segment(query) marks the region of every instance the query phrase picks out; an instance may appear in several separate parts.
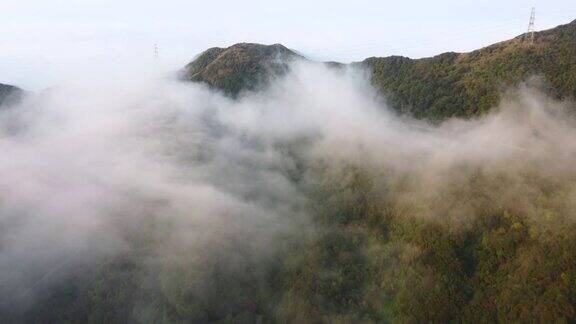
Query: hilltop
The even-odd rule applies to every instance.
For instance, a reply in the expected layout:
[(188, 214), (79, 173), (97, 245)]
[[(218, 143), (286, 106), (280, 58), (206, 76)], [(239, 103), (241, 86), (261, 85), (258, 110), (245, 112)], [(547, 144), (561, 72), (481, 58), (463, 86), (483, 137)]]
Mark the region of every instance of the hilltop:
[(213, 47), (200, 54), (181, 71), (183, 79), (205, 83), (212, 87), (223, 90), (228, 95), (235, 96), (244, 90), (253, 90), (267, 83), (271, 77), (284, 74), (288, 71), (291, 60), (303, 57), (280, 44), (266, 45), (247, 43), (241, 43), (225, 48)]
[[(515, 85), (534, 75), (542, 76), (551, 95), (557, 98), (572, 98), (576, 96), (576, 21), (548, 30), (536, 32), (533, 43), (528, 42), (523, 35), (467, 53), (444, 53), (430, 58), (414, 59), (400, 56), (380, 57), (371, 57), (351, 65), (368, 68), (373, 86), (386, 97), (392, 109), (420, 118), (439, 120), (451, 117), (470, 117), (483, 114), (498, 104), (502, 92), (506, 87)], [(291, 60), (305, 58), (280, 44), (268, 45), (242, 43), (226, 48), (212, 48), (202, 53), (184, 68), (184, 79), (203, 82), (234, 96), (243, 90), (254, 90), (268, 81), (272, 77), (285, 73)], [(333, 62), (327, 66), (343, 66)]]

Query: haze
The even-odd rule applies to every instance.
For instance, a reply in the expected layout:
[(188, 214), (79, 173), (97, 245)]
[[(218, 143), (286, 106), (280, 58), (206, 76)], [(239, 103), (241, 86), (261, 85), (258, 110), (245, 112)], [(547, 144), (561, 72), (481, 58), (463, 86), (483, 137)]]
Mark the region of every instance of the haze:
[[(266, 1), (134, 1), (78, 1), (2, 0), (0, 4), (0, 82), (15, 84), (30, 90), (38, 90), (65, 82), (124, 78), (132, 74), (146, 74), (153, 69), (168, 72), (180, 67), (204, 49), (214, 46), (227, 46), (237, 42), (281, 43), (314, 59), (348, 62), (361, 60), (370, 56), (403, 55), (413, 57), (429, 56), (447, 51), (469, 51), (525, 32), (531, 5), (537, 7), (536, 30), (544, 29), (570, 21), (576, 14), (576, 3), (567, 0), (549, 1), (462, 1), (446, 0), (430, 2), (418, 1), (305, 1), (299, 0), (281, 3)], [(154, 43), (160, 46), (160, 62), (153, 63)]]

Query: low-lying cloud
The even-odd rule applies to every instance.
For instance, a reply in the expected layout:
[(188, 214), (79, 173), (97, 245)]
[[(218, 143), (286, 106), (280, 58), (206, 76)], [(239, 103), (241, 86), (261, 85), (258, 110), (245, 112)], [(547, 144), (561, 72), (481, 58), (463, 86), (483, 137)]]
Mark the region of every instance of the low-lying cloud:
[[(554, 101), (527, 84), (506, 93), (500, 106), (488, 115), (471, 120), (449, 120), (437, 126), (395, 115), (372, 89), (363, 70), (337, 70), (310, 63), (296, 63), (291, 73), (262, 92), (245, 94), (233, 101), (199, 84), (184, 84), (166, 80), (51, 89), (23, 101), (17, 106), (0, 111), (0, 149), (4, 158), (0, 162), (0, 311), (19, 318), (45, 304), (52, 291), (73, 282), (91, 286), (100, 270), (124, 259), (138, 269), (136, 281), (145, 291), (163, 294), (173, 313), (184, 317), (217, 318), (251, 306), (250, 298), (277, 289), (274, 274), (288, 250), (313, 236), (316, 199), (311, 193), (325, 179), (353, 165), (370, 176), (375, 194), (385, 196), (387, 205), (419, 218), (442, 222), (465, 232), (481, 209), (510, 210), (542, 222), (535, 205), (545, 189), (563, 193), (546, 207), (572, 222), (575, 197), (576, 123), (567, 103)], [(135, 295), (129, 317), (152, 322), (156, 305), (144, 296)]]

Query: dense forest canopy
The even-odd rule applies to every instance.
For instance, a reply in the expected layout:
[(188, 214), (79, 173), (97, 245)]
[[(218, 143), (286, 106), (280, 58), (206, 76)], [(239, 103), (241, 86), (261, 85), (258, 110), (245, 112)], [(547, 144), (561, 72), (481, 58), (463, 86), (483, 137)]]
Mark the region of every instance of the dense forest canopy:
[(290, 61), (304, 58), (280, 44), (270, 45), (265, 45), (249, 43), (240, 43), (227, 48), (212, 48), (205, 51), (187, 65), (181, 72), (182, 78), (192, 81), (203, 82), (215, 88), (223, 90), (227, 95), (236, 96), (242, 91), (259, 89), (268, 84), (270, 79), (285, 74), (288, 70)]
[[(519, 38), (465, 54), (450, 53), (417, 61), (401, 57), (373, 58), (351, 66), (312, 63), (280, 45), (243, 44), (205, 51), (181, 72), (183, 77), (196, 83), (163, 80), (147, 85), (105, 84), (106, 97), (88, 88), (59, 88), (24, 98), (11, 110), (0, 110), (0, 149), (6, 157), (0, 164), (0, 323), (464, 323), (575, 322), (576, 314), (576, 120), (572, 98), (575, 94), (576, 23), (537, 33), (533, 45)], [(522, 82), (534, 74), (542, 76), (539, 82)]]
[(533, 43), (524, 35), (468, 53), (446, 53), (430, 58), (415, 60), (403, 57), (369, 58), (361, 63), (371, 68), (373, 84), (384, 94), (389, 95), (390, 105), (419, 118), (442, 119), (449, 117), (469, 117), (483, 114), (498, 104), (501, 92), (507, 87), (516, 85), (535, 75), (542, 76), (549, 85), (549, 93), (556, 98), (574, 98), (576, 94), (576, 20), (571, 23), (535, 33)]
[[(556, 98), (574, 98), (576, 94), (576, 20), (568, 24), (535, 33), (533, 43), (524, 35), (468, 53), (444, 53), (431, 58), (415, 59), (400, 56), (384, 57), (373, 57), (351, 65), (365, 68), (369, 71), (373, 85), (381, 95), (387, 98), (388, 105), (398, 111), (415, 117), (438, 121), (451, 117), (470, 117), (484, 114), (499, 103), (501, 93), (508, 87), (517, 85), (534, 76), (541, 77), (548, 88), (549, 94)], [(228, 48), (213, 48), (204, 52), (183, 69), (184, 79), (203, 82), (234, 96), (245, 90), (254, 90), (266, 84), (270, 77), (281, 75), (288, 67), (287, 63), (295, 59), (304, 59), (299, 55), (281, 45), (237, 44)], [(341, 68), (347, 65), (331, 62), (329, 66)]]

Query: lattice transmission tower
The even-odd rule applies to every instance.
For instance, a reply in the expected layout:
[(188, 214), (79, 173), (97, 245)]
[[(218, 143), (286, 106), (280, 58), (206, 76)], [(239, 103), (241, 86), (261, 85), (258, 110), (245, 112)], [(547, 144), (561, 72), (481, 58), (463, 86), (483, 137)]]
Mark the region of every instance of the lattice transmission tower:
[(528, 26), (527, 32), (525, 35), (525, 40), (526, 40), (531, 44), (533, 44), (534, 40), (534, 34), (535, 32), (534, 27), (536, 11), (535, 7), (532, 7), (531, 12), (530, 18)]

